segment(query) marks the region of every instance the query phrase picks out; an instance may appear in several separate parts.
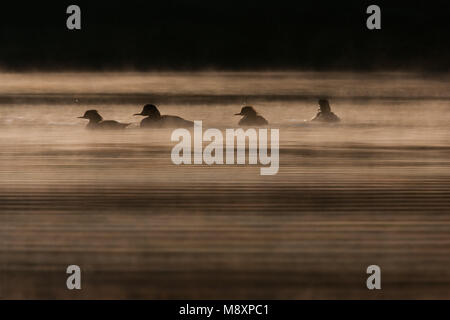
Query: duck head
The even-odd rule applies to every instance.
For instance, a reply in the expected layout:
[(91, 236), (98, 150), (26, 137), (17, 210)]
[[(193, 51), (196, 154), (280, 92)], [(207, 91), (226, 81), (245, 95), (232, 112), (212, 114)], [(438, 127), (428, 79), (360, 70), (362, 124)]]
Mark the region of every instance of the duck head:
[(151, 104), (146, 104), (143, 108), (141, 112), (141, 113), (134, 114), (134, 116), (138, 115), (143, 116), (147, 116), (157, 118), (161, 117), (161, 115), (159, 111), (155, 105)]
[(103, 119), (101, 115), (99, 114), (97, 110), (87, 110), (84, 115), (78, 118), (84, 119), (88, 119), (93, 122), (95, 122), (97, 123), (102, 121)]
[(239, 115), (249, 117), (256, 116), (257, 114), (257, 113), (252, 106), (244, 106), (241, 110), (241, 112), (234, 115)]

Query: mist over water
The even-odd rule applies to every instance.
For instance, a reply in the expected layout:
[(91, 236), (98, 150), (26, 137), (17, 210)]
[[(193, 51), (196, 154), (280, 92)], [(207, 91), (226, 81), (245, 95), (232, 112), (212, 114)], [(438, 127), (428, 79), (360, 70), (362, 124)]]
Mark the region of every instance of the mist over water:
[[(0, 265), (7, 276), (0, 293), (3, 297), (24, 298), (68, 298), (64, 277), (67, 264), (78, 264), (85, 272), (86, 284), (79, 297), (100, 298), (315, 298), (449, 298), (450, 206), (450, 108), (449, 79), (402, 73), (309, 73), (275, 72), (246, 73), (232, 72), (205, 72), (199, 73), (0, 73)], [(270, 122), (270, 127), (280, 129), (280, 170), (276, 176), (259, 176), (259, 165), (199, 165), (177, 166), (171, 163), (171, 129), (142, 130), (137, 126), (142, 118), (133, 116), (147, 103), (157, 104), (162, 114), (177, 115), (190, 120), (202, 120), (204, 128), (236, 128), (239, 117), (234, 116), (244, 104), (251, 105)], [(104, 118), (133, 124), (127, 129), (119, 132), (96, 132), (85, 130), (86, 120), (76, 118), (89, 109), (97, 109)], [(329, 97), (332, 109), (343, 121), (336, 125), (315, 125), (304, 122), (315, 115), (319, 97)], [(383, 286), (391, 289), (378, 293), (369, 292), (365, 287), (365, 268), (372, 264), (379, 264), (383, 271)]]
[(160, 104), (163, 112), (179, 113), (187, 117), (206, 120), (216, 125), (230, 126), (238, 121), (232, 115), (241, 105), (252, 104), (261, 112), (271, 118), (271, 123), (285, 125), (311, 118), (315, 112), (318, 97), (329, 97), (334, 108), (345, 116), (346, 123), (377, 123), (384, 120), (389, 123), (434, 124), (442, 119), (439, 112), (446, 112), (449, 98), (449, 77), (427, 77), (416, 74), (400, 73), (328, 73), (268, 72), (249, 73), (239, 72), (200, 72), (196, 73), (20, 73), (0, 74), (1, 84), (0, 88), (1, 124), (16, 126), (24, 125), (38, 127), (49, 125), (79, 125), (80, 121), (74, 117), (88, 108), (97, 108), (107, 118), (116, 118), (123, 121), (138, 122), (131, 114), (145, 103)]

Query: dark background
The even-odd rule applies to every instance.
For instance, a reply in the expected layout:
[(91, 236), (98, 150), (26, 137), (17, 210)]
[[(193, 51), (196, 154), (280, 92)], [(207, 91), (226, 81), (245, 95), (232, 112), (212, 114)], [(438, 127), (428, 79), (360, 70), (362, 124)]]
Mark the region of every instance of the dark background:
[[(410, 1), (272, 1), (254, 0), (232, 1), (215, 0), (117, 1), (72, 1), (55, 2), (41, 1), (18, 1), (0, 4), (0, 69), (6, 70), (49, 69), (143, 70), (240, 69), (356, 70), (411, 70), (449, 72), (450, 18), (448, 1), (431, 0), (418, 3)], [(71, 31), (66, 28), (66, 7), (71, 4), (77, 4), (81, 7), (82, 27), (81, 31)], [(366, 29), (366, 7), (371, 4), (380, 5), (382, 13), (382, 30), (372, 30)]]

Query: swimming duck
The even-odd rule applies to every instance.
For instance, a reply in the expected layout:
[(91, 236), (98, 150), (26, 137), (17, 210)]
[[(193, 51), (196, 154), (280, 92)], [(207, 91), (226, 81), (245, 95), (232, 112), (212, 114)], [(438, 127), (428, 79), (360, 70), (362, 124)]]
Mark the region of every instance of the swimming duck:
[(155, 105), (151, 104), (146, 104), (141, 112), (133, 115), (148, 116), (141, 121), (140, 126), (142, 128), (184, 128), (193, 127), (194, 123), (192, 121), (186, 120), (182, 118), (177, 116), (167, 115), (161, 115), (159, 111)]
[(319, 105), (319, 109), (317, 115), (310, 121), (329, 122), (336, 122), (340, 121), (340, 119), (337, 115), (332, 112), (329, 103), (330, 102), (326, 99), (321, 99), (318, 101)]
[(240, 115), (244, 117), (239, 121), (238, 125), (247, 126), (257, 125), (255, 126), (267, 125), (268, 121), (266, 119), (259, 115), (257, 113), (252, 106), (244, 106), (241, 110), (241, 112), (234, 115)]
[(103, 120), (102, 116), (99, 114), (97, 110), (87, 110), (84, 115), (77, 118), (85, 119), (89, 119), (89, 122), (86, 127), (88, 129), (123, 129), (129, 125), (131, 124), (127, 123), (122, 123), (112, 120)]

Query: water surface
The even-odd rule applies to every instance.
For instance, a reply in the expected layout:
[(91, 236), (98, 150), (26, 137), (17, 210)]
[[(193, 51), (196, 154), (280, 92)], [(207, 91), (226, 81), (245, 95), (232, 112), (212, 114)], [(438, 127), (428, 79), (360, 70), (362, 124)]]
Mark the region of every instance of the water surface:
[[(450, 298), (450, 182), (449, 79), (402, 73), (353, 74), (349, 73), (205, 73), (43, 73), (0, 74), (0, 263), (2, 274), (0, 294), (4, 298), (264, 298), (291, 299), (316, 298)], [(171, 163), (171, 130), (142, 130), (138, 128), (139, 117), (133, 117), (145, 103), (157, 103), (163, 114), (175, 114), (222, 130), (235, 127), (239, 118), (234, 116), (243, 104), (252, 104), (280, 133), (280, 170), (276, 176), (259, 176), (259, 165), (177, 166)], [(84, 130), (85, 121), (76, 118), (89, 109), (97, 109), (105, 118), (134, 123), (123, 132), (92, 132)], [(317, 97), (329, 96), (333, 110), (344, 120), (340, 125), (308, 127), (303, 120), (313, 118), (317, 107)], [(67, 291), (65, 269), (70, 263), (82, 267), (82, 291)], [(382, 268), (382, 290), (375, 292), (366, 289), (366, 268), (373, 263)]]

